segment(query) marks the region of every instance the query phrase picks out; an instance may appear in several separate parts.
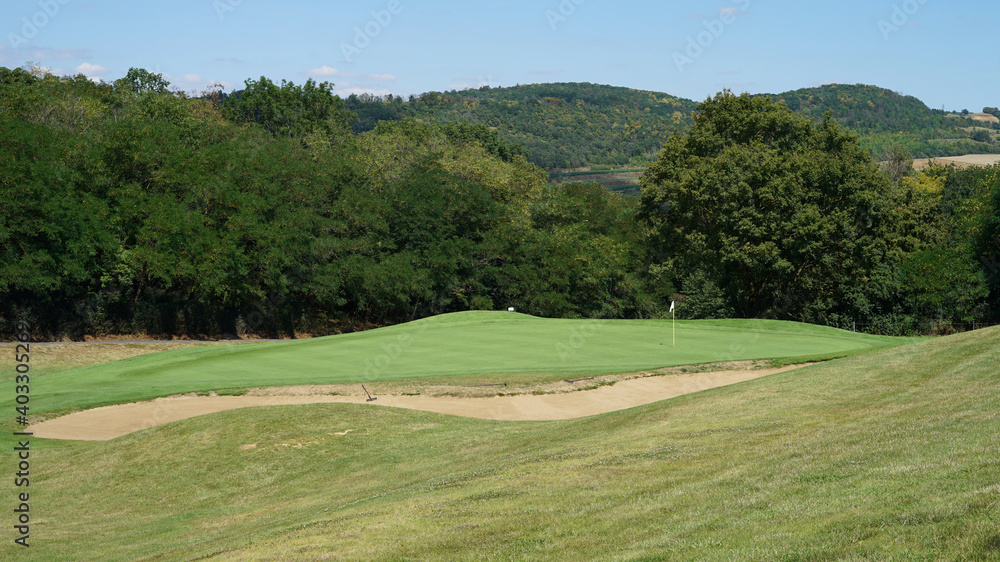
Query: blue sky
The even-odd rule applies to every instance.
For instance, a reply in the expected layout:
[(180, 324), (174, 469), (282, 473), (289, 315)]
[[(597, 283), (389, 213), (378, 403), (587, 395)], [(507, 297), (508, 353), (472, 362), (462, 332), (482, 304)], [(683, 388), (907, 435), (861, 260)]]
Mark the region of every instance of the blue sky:
[(824, 2), (781, 0), (709, 0), (644, 2), (625, 0), (486, 0), (477, 2), (445, 0), (282, 0), (5, 0), (0, 7), (0, 66), (17, 67), (31, 60), (59, 74), (82, 74), (112, 82), (134, 66), (161, 73), (183, 91), (200, 92), (213, 82), (235, 90), (249, 77), (303, 82), (310, 77), (335, 83), (337, 93), (417, 94), (427, 91), (546, 82), (589, 82), (658, 91), (700, 101), (726, 87), (737, 92), (772, 93), (830, 83), (869, 83), (918, 97), (934, 108), (981, 110), (985, 106), (1000, 106), (999, 3), (995, 0), (847, 0)]

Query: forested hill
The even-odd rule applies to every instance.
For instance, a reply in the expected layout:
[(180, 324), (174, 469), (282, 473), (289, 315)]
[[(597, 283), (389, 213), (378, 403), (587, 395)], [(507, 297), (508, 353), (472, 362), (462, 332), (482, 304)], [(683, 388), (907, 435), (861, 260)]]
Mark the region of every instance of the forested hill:
[(861, 136), (861, 144), (877, 157), (893, 143), (904, 145), (915, 157), (951, 156), (972, 153), (994, 153), (1000, 151), (996, 137), (996, 128), (988, 124), (975, 122), (960, 114), (932, 109), (919, 99), (876, 86), (832, 84), (813, 88), (801, 89), (771, 96), (802, 115), (820, 120), (829, 110), (838, 122)]
[(800, 114), (819, 120), (830, 110), (840, 123), (859, 133), (905, 131), (918, 131), (929, 126), (943, 127), (948, 125), (949, 120), (944, 112), (931, 110), (928, 106), (917, 98), (875, 86), (831, 84), (819, 87), (801, 89), (771, 96)]
[[(531, 162), (545, 168), (568, 168), (586, 165), (641, 166), (653, 159), (671, 131), (689, 131), (696, 102), (662, 93), (585, 83), (553, 83), (458, 91), (425, 93), (406, 100), (396, 97), (351, 96), (345, 100), (345, 107), (359, 116), (353, 126), (356, 132), (371, 130), (379, 120), (395, 120), (409, 117), (430, 122), (470, 121), (496, 128), (506, 140), (517, 142), (529, 150)], [(919, 99), (874, 86), (862, 85), (830, 85), (770, 95), (801, 114), (819, 120), (830, 110), (836, 120), (861, 136), (861, 145), (878, 158), (894, 145), (904, 147), (914, 158), (1000, 152), (997, 126), (973, 121), (959, 114), (930, 109)]]
[(695, 102), (662, 93), (584, 83), (553, 83), (500, 88), (485, 87), (475, 90), (424, 93), (407, 101), (397, 97), (386, 99), (353, 95), (345, 100), (345, 108), (359, 115), (354, 132), (370, 131), (378, 120), (392, 120), (410, 117), (431, 122), (469, 121), (495, 127), (507, 139), (523, 145), (530, 153), (532, 162), (544, 168), (565, 168), (593, 164), (625, 165), (631, 163), (644, 163), (653, 159), (671, 132), (689, 130)]

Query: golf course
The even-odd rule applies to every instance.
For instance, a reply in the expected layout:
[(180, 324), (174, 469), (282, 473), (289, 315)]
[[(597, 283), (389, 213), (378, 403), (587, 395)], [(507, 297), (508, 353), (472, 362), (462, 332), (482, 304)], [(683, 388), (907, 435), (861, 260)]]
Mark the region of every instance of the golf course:
[[(322, 397), (318, 403), (247, 403), (242, 407), (160, 422), (104, 440), (31, 438), (31, 549), (7, 542), (0, 557), (33, 560), (542, 559), (673, 560), (1000, 560), (1000, 378), (1000, 328), (937, 338), (889, 338), (800, 323), (760, 320), (592, 320), (548, 319), (507, 312), (469, 312), (444, 315), (369, 331), (310, 339), (255, 344), (195, 345), (107, 362), (109, 344), (91, 344), (65, 362), (54, 347), (32, 345), (32, 428), (77, 415), (160, 400)], [(541, 419), (478, 415), (500, 401), (521, 400), (523, 413), (552, 401), (629, 392), (648, 398), (616, 409), (571, 412), (563, 401), (559, 416)], [(466, 410), (424, 411), (436, 403), (465, 404)], [(4, 365), (4, 381), (13, 386), (12, 347)], [(659, 385), (672, 385), (677, 392), (657, 396)], [(22, 429), (8, 420), (5, 435)]]
[(842, 356), (911, 340), (857, 334), (820, 326), (761, 320), (710, 320), (678, 322), (675, 329), (669, 321), (543, 319), (521, 314), (500, 312), (468, 312), (443, 315), (385, 328), (330, 337), (270, 343), (181, 349), (47, 375), (34, 380), (33, 391), (45, 397), (46, 410), (80, 409), (183, 393), (284, 385), (353, 383), (465, 377), (463, 384), (494, 383), (510, 379), (557, 380), (569, 375), (613, 374), (671, 366), (768, 359), (798, 362)]

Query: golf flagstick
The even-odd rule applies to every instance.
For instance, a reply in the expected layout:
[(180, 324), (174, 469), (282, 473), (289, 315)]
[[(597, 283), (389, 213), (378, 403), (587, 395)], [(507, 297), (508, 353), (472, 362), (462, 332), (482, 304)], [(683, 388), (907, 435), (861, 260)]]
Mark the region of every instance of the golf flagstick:
[(675, 301), (671, 301), (670, 311), (672, 319), (672, 347), (676, 347), (676, 336), (675, 313)]

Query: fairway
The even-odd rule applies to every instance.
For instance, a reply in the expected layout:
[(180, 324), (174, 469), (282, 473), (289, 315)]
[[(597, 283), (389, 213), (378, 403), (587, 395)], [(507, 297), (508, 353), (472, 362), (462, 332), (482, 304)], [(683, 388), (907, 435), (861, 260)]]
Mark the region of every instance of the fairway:
[(45, 397), (43, 412), (86, 408), (184, 393), (268, 386), (349, 383), (472, 376), (484, 381), (496, 376), (525, 374), (558, 377), (575, 374), (611, 374), (673, 366), (760, 359), (785, 359), (789, 362), (841, 356), (875, 348), (902, 344), (912, 340), (865, 335), (830, 328), (789, 322), (752, 320), (681, 321), (676, 324), (677, 344), (672, 348), (671, 321), (545, 319), (507, 312), (471, 312), (449, 314), (371, 331), (306, 340), (272, 343), (178, 349), (45, 376), (34, 380), (33, 392)]

